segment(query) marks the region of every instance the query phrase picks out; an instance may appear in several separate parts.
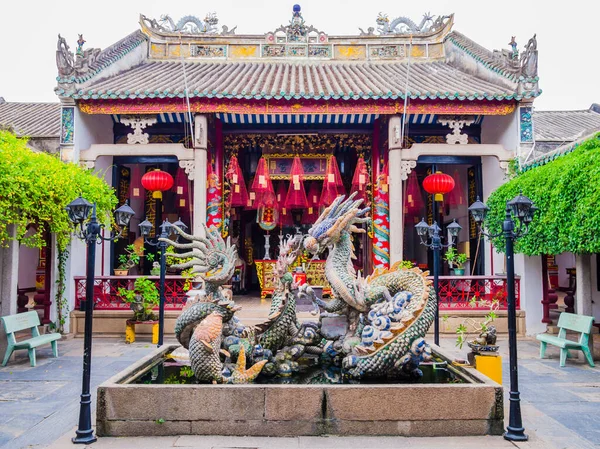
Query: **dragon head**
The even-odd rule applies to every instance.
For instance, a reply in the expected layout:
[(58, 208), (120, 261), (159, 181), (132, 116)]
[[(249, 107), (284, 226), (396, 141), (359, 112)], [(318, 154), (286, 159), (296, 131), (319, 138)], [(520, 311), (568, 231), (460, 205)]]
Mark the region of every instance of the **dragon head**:
[(345, 233), (364, 233), (365, 230), (357, 227), (356, 224), (360, 224), (368, 222), (371, 218), (363, 216), (370, 208), (360, 208), (363, 199), (355, 200), (356, 192), (346, 199), (343, 195), (336, 198), (332, 204), (326, 208), (312, 227), (308, 231), (309, 236), (304, 241), (304, 246), (306, 250), (316, 255), (338, 242)]

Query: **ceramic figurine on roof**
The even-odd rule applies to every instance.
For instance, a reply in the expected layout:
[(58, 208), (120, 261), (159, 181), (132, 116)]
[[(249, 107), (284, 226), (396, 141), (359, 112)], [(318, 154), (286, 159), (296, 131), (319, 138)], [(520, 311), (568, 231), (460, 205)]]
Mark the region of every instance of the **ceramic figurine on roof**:
[(189, 15), (182, 17), (176, 24), (168, 14), (161, 16), (159, 23), (163, 31), (174, 33), (191, 34), (198, 34), (202, 33), (209, 34), (217, 34), (217, 29), (218, 19), (215, 13), (208, 13), (203, 21), (195, 16)]
[(80, 75), (87, 72), (89, 68), (96, 60), (101, 52), (101, 50), (96, 48), (88, 49), (84, 51), (82, 46), (87, 42), (83, 39), (83, 35), (80, 34), (77, 43), (78, 44), (75, 56), (63, 37), (59, 33), (58, 38), (56, 57), (58, 70), (61, 77), (66, 77), (76, 75)]

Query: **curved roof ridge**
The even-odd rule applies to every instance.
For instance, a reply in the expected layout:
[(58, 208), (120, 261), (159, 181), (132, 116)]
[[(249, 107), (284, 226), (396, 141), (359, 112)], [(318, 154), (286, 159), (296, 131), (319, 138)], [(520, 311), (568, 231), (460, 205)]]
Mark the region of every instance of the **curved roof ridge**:
[(456, 30), (452, 30), (445, 38), (444, 41), (449, 41), (474, 59), (479, 62), (485, 67), (505, 77), (514, 82), (518, 82), (518, 70), (512, 69), (502, 62), (505, 60), (497, 56), (497, 53), (486, 48)]

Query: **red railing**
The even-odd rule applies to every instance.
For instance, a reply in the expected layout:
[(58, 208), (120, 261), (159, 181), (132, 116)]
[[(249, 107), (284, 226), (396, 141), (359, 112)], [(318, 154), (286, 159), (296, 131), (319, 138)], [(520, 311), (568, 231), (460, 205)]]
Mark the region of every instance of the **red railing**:
[[(507, 310), (507, 286), (506, 277), (502, 276), (439, 276), (440, 309), (461, 309), (482, 310), (489, 309), (489, 305), (481, 302), (485, 301), (489, 303), (494, 300), (499, 300), (499, 310)], [(515, 276), (515, 295), (516, 309), (520, 309), (520, 278)]]
[[(499, 300), (499, 310), (507, 310), (507, 294), (506, 277), (498, 276), (439, 276), (440, 304), (440, 309), (459, 309), (482, 310), (490, 308), (481, 302)], [(102, 310), (129, 310), (129, 304), (125, 303), (118, 294), (118, 289), (122, 287), (128, 289), (133, 288), (133, 284), (139, 276), (104, 276), (95, 278), (94, 294), (95, 308)], [(182, 308), (186, 298), (183, 288), (186, 280), (180, 276), (167, 276), (165, 284), (166, 309), (176, 310)], [(74, 277), (75, 283), (75, 307), (79, 310), (80, 302), (85, 300), (86, 277)], [(520, 277), (515, 277), (515, 290), (516, 308), (520, 310)], [(159, 276), (148, 276), (148, 279), (154, 280), (158, 288)], [(476, 304), (471, 300), (477, 299)]]
[[(100, 276), (95, 278), (94, 293), (95, 309), (104, 310), (127, 310), (131, 307), (121, 299), (118, 293), (119, 288), (132, 289), (135, 280), (141, 276)], [(185, 293), (183, 289), (186, 280), (181, 276), (166, 276), (165, 287), (165, 309), (181, 309), (186, 299)], [(82, 276), (80, 277), (74, 277), (75, 283), (75, 308), (79, 309), (81, 301), (85, 301), (86, 293), (86, 278)], [(148, 279), (155, 281), (157, 288), (159, 287), (159, 276), (147, 276)]]

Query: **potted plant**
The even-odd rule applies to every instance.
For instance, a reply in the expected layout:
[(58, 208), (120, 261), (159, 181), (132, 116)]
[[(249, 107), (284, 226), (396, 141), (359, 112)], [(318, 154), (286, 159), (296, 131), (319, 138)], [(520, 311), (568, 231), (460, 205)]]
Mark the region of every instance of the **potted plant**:
[[(136, 250), (135, 244), (129, 244), (125, 249), (125, 253), (118, 256), (119, 266), (114, 269), (115, 276), (123, 276), (127, 275), (130, 269), (139, 264), (141, 257), (143, 257), (143, 251)], [(145, 256), (147, 260), (152, 261), (154, 260), (154, 254), (150, 253)]]
[(447, 263), (449, 264), (450, 268), (454, 267), (453, 272), (454, 270), (454, 275), (459, 276), (464, 276), (464, 265), (468, 259), (467, 255), (464, 253), (458, 253), (454, 247), (449, 247), (444, 257)]
[(159, 292), (154, 282), (145, 277), (140, 277), (136, 279), (133, 289), (118, 288), (118, 293), (124, 301), (129, 304), (134, 313), (135, 321), (153, 321), (155, 318), (152, 309), (159, 304)]
[(489, 311), (481, 322), (469, 317), (464, 319), (462, 323), (456, 328), (456, 333), (457, 337), (456, 344), (460, 349), (466, 342), (473, 352), (495, 352), (499, 349), (496, 345), (496, 327), (490, 324), (497, 318), (496, 312), (499, 308), (499, 302), (497, 299), (489, 300), (481, 300), (476, 297), (470, 298), (469, 305), (472, 307), (480, 306), (481, 307), (489, 307)]

